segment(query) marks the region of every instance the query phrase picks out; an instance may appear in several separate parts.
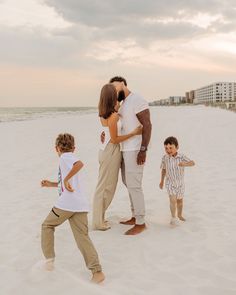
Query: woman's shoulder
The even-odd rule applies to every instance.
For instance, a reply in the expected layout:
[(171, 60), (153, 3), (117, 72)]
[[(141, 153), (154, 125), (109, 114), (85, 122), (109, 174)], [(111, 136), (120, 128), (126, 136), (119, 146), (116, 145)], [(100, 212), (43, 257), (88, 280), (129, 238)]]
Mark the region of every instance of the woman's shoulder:
[(110, 122), (117, 122), (119, 120), (119, 116), (117, 112), (113, 112), (115, 113), (112, 113), (108, 119), (108, 125), (109, 123)]
[(105, 118), (100, 117), (100, 121), (102, 126), (105, 127), (109, 126), (108, 125), (108, 119), (103, 119)]

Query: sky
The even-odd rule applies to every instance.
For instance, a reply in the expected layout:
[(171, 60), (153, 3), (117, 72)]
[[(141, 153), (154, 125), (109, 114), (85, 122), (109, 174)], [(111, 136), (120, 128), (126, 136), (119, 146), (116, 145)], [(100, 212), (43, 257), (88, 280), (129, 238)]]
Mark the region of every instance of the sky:
[(67, 106), (97, 106), (101, 88), (112, 76), (121, 75), (127, 79), (129, 89), (134, 92), (139, 93), (149, 101), (157, 100), (175, 95), (185, 95), (185, 92), (218, 81), (236, 81), (236, 0), (172, 0), (166, 1), (158, 0), (26, 0), (0, 0), (0, 107)]

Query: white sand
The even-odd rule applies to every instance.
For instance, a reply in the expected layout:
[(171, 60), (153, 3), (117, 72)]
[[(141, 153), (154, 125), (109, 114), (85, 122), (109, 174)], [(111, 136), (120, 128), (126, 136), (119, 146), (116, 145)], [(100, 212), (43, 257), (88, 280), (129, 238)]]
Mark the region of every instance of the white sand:
[[(96, 246), (107, 279), (102, 286), (94, 286), (89, 282), (90, 272), (86, 269), (82, 257), (75, 244), (68, 223), (64, 224), (56, 230), (56, 249), (57, 259), (55, 271), (50, 273), (39, 270), (35, 265), (42, 257), (40, 246), (40, 226), (57, 197), (57, 189), (41, 189), (39, 183), (42, 178), (57, 179), (58, 158), (54, 150), (54, 140), (59, 132), (70, 132), (75, 135), (81, 159), (85, 164), (85, 171), (89, 199), (92, 200), (97, 179), (98, 163), (97, 158), (99, 125), (96, 113), (80, 116), (66, 116), (53, 119), (40, 119), (29, 121), (0, 124), (0, 161), (1, 165), (0, 180), (1, 185), (0, 246), (0, 294), (58, 294), (109, 294), (126, 295), (152, 294), (167, 295), (171, 294), (184, 295), (236, 295), (236, 156), (236, 114), (222, 110), (199, 106), (197, 107), (172, 107), (152, 108), (153, 135), (144, 177), (148, 230), (137, 236), (126, 236), (122, 233), (130, 227), (117, 224), (121, 217), (129, 217), (129, 204), (126, 190), (120, 183), (114, 200), (108, 212), (108, 218), (112, 223), (112, 229), (106, 232), (91, 232), (90, 235)], [(170, 135), (178, 136), (181, 151), (197, 162), (194, 168), (186, 168), (186, 191), (184, 212), (187, 222), (179, 227), (170, 229), (167, 192), (159, 190), (160, 160), (163, 153), (163, 140)]]

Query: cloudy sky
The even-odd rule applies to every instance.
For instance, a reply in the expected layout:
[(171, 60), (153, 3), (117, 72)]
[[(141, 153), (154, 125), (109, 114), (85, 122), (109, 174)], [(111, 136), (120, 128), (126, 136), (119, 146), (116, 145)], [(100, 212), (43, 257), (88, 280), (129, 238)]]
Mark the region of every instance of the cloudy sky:
[(167, 97), (171, 95), (184, 95), (186, 90), (195, 89), (215, 81), (236, 81), (236, 0), (230, 0), (118, 0), (0, 0), (0, 106), (96, 106), (101, 86), (107, 82), (113, 75), (122, 75), (127, 79), (129, 88), (133, 91), (141, 94), (149, 101)]

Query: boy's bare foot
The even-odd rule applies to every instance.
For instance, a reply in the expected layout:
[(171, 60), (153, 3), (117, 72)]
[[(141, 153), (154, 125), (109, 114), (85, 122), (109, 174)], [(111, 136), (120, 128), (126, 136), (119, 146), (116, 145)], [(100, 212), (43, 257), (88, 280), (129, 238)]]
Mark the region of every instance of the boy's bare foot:
[(136, 224), (133, 226), (135, 227), (133, 227), (127, 231), (126, 230), (125, 235), (134, 235), (138, 234), (142, 232), (147, 228), (145, 223), (140, 225)]
[(102, 271), (98, 271), (100, 272), (95, 272), (92, 277), (91, 282), (98, 284), (105, 280), (105, 276)]
[(135, 217), (132, 217), (132, 218), (126, 221), (120, 221), (120, 224), (127, 225), (135, 225), (136, 220)]
[(186, 219), (182, 216), (178, 216), (178, 218), (182, 221), (186, 221)]
[(53, 271), (54, 269), (54, 259), (48, 259), (45, 261), (44, 268), (45, 270), (49, 271)]
[(177, 218), (173, 217), (172, 216), (170, 223), (170, 225), (175, 226), (176, 226), (180, 225), (179, 220)]

